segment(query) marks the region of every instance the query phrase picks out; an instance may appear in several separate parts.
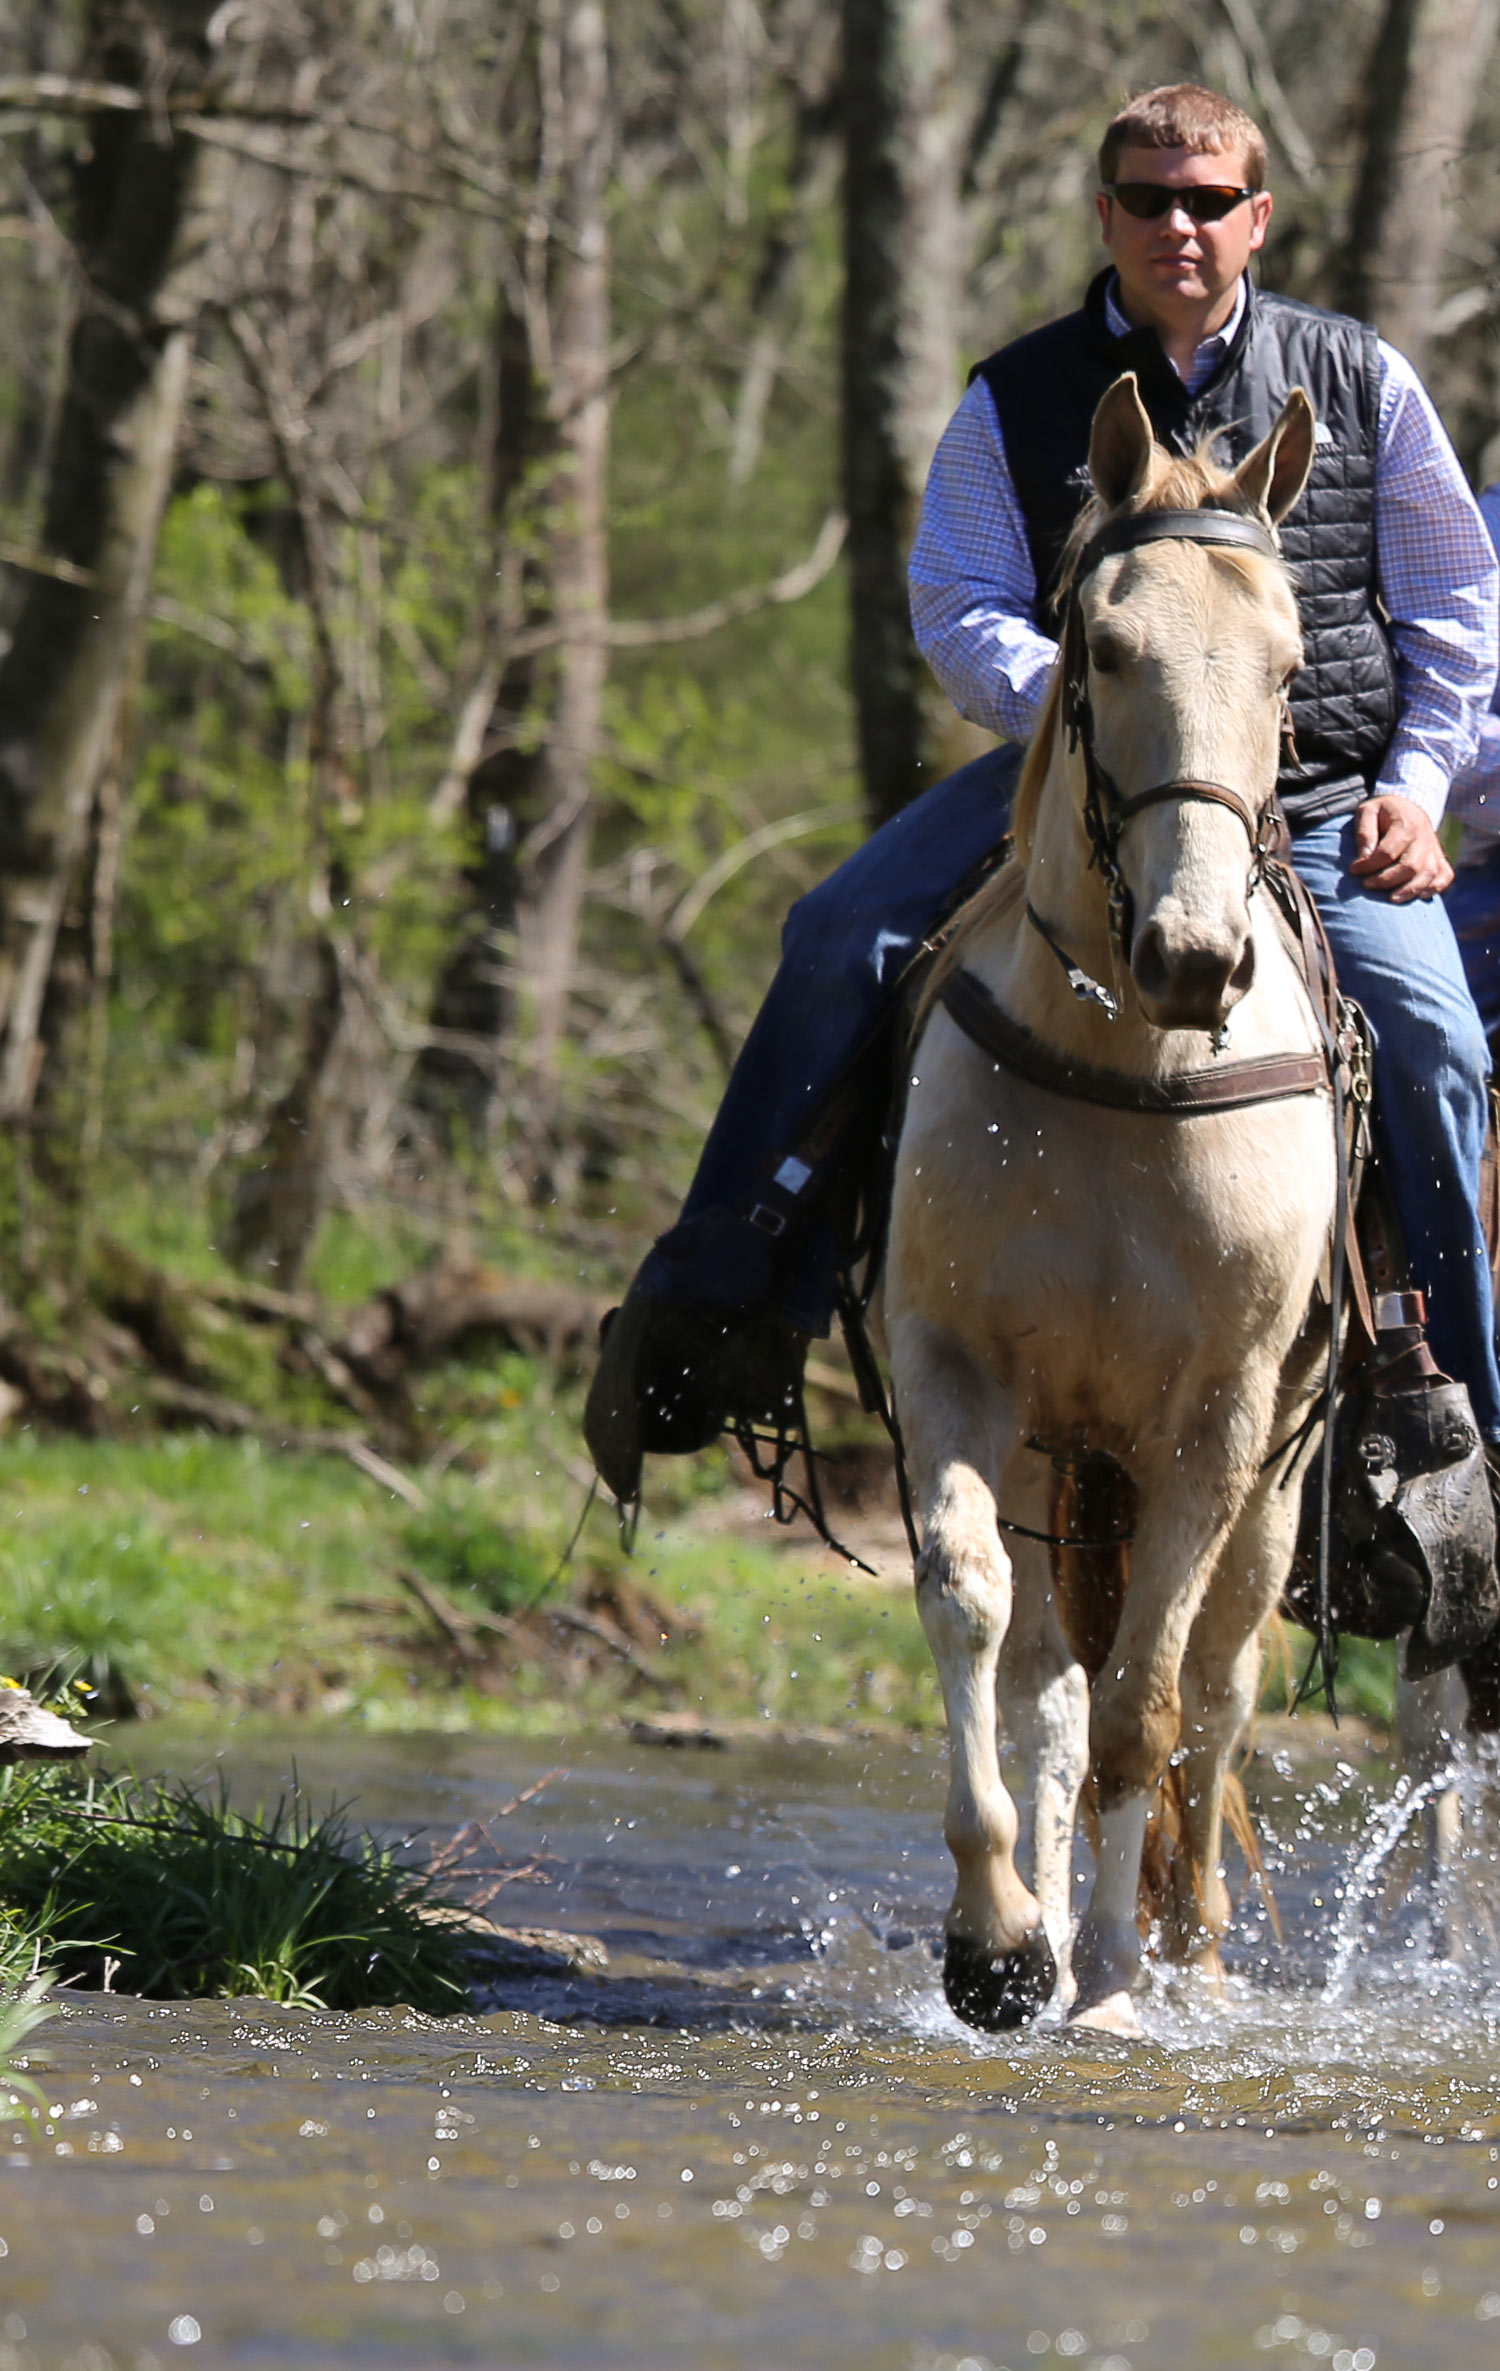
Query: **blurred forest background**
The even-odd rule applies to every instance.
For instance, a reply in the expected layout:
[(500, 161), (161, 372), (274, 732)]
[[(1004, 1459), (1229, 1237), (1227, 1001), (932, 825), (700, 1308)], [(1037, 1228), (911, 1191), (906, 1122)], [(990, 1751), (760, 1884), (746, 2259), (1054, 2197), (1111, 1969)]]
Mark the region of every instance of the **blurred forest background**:
[(370, 1472), (466, 1452), (406, 1382), (467, 1334), (557, 1364), (676, 1207), (735, 1049), (772, 968), (781, 913), (871, 826), (974, 747), (923, 678), (906, 629), (902, 563), (928, 455), (974, 359), (1076, 300), (1096, 261), (1093, 152), (1104, 121), (1131, 88), (1186, 77), (1227, 89), (1266, 126), (1277, 207), (1263, 264), (1266, 284), (1366, 313), (1420, 362), (1476, 482), (1500, 462), (1496, 0), (607, 0), (6, 0), (0, 19), (0, 1390), (10, 1422), (114, 1434), (156, 1419), (346, 1450)]

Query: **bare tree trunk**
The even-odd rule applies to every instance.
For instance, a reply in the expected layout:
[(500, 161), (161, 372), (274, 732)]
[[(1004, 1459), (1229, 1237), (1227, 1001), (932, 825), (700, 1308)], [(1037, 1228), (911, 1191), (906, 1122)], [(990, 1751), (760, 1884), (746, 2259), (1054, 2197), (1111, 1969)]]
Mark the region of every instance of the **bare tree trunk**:
[(796, 289), (814, 218), (826, 202), (828, 176), (836, 162), (837, 92), (829, 89), (829, 62), (822, 54), (801, 63), (801, 72), (793, 87), (793, 134), (784, 199), (772, 220), (751, 296), (752, 334), (734, 408), (728, 478), (731, 485), (742, 486), (752, 479), (761, 453), (766, 415), (782, 364)]
[(956, 395), (958, 310), (964, 245), (958, 186), (963, 134), (948, 0), (843, 0), (846, 133), (843, 412), (852, 634), (851, 664), (865, 794), (872, 827), (882, 823), (945, 770), (944, 712), (912, 640), (904, 571), (927, 469)]
[[(43, 1013), (56, 944), (136, 660), (187, 384), (193, 334), (235, 166), (225, 155), (163, 130), (155, 112), (103, 114), (92, 120), (76, 179), (77, 253), (84, 278), (42, 527), (43, 549), (73, 571), (72, 580), (32, 576), (0, 674), (0, 852), (7, 880), (0, 915), (0, 1119), (16, 1122), (31, 1110), (44, 1057)], [(119, 15), (98, 0), (92, 49), (95, 70), (112, 82), (157, 88), (164, 68), (200, 82), (213, 62), (206, 37), (213, 0), (193, 0), (125, 32)]]
[(612, 129), (603, 0), (546, 0), (542, 53), (544, 144), (557, 155), (558, 219), (554, 240), (548, 407), (559, 465), (554, 479), (550, 566), (553, 605), (559, 620), (586, 630), (558, 652), (550, 726), (540, 769), (538, 818), (518, 850), (517, 954), (523, 1012), (523, 1055), (532, 1128), (545, 1130), (555, 1101), (556, 1071), (576, 965), (592, 810), (592, 772), (599, 749), (608, 650), (598, 630), (608, 613), (607, 479), (610, 421), (608, 372), (609, 258), (606, 208)]
[[(511, 1117), (526, 1144), (520, 1168), (534, 1186), (549, 1173), (558, 1063), (576, 964), (607, 663), (608, 561), (606, 504), (610, 422), (607, 192), (614, 131), (602, 0), (539, 0), (532, 83), (530, 239), (500, 298), (494, 369), (495, 438), (490, 458), (489, 510), (495, 545), (496, 593), (485, 602), (481, 629), (492, 645), (491, 673), (479, 670), (458, 736), (471, 851), (465, 867), (466, 905), (431, 1008), (434, 1037), (414, 1068), (415, 1098), (442, 1120), (457, 1110), (479, 1134), (496, 1109), (503, 1066), (513, 1087)], [(508, 662), (505, 650), (525, 617), (549, 612), (565, 633), (554, 657)], [(540, 705), (550, 716), (541, 748), (524, 748), (514, 727)], [(474, 700), (487, 691), (493, 702), (483, 749), (473, 747)], [(451, 813), (456, 785), (443, 784), (437, 803)]]
[(291, 1082), (269, 1112), (264, 1134), (236, 1179), (225, 1243), (229, 1259), (245, 1273), (268, 1273), (285, 1290), (296, 1284), (322, 1218), (338, 1149), (352, 1137), (360, 1076), (373, 1053), (373, 1031), (357, 980), (359, 957), (353, 934), (334, 920), (348, 900), (347, 867), (333, 852), (331, 828), (336, 818), (352, 819), (358, 805), (349, 766), (349, 700), (335, 626), (335, 564), (319, 489), (306, 457), (308, 424), (298, 396), (284, 323), (275, 318), (265, 327), (245, 308), (234, 309), (229, 322), (254, 386), (291, 496), (288, 522), (297, 586), (306, 603), (312, 630), (312, 658), (307, 740), (309, 869), (308, 902), (317, 928), (303, 955), (307, 975), (296, 1064)]
[(532, 349), (529, 312), (501, 292), (493, 353), (487, 497), (492, 539), (474, 642), (491, 646), (483, 663), (476, 647), (474, 684), (455, 736), (452, 791), (445, 782), (438, 794), (446, 811), (463, 804), (471, 848), (464, 869), (466, 899), (430, 1010), (433, 1036), (413, 1067), (412, 1098), (444, 1128), (460, 1114), (476, 1140), (484, 1138), (496, 1110), (502, 1045), (512, 1018), (519, 820), (534, 812), (538, 753), (520, 744), (514, 727), (533, 705), (537, 663), (504, 657), (532, 596), (546, 592), (526, 558), (528, 513), (546, 440), (544, 389)]
[(1449, 190), (1469, 134), (1484, 71), (1500, 22), (1500, 0), (1386, 0), (1365, 75), (1365, 149), (1339, 280), (1339, 300), (1350, 312), (1375, 321), (1386, 338), (1422, 367), (1439, 298)]

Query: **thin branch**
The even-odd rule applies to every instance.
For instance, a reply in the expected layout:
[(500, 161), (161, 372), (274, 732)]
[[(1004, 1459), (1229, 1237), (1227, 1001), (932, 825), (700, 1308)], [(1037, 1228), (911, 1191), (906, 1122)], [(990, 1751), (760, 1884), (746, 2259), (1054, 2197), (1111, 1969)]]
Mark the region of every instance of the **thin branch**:
[(1319, 188), (1327, 179), (1317, 153), (1294, 114), (1278, 76), (1260, 18), (1249, 0), (1221, 0), (1222, 9), (1249, 65), (1260, 102), (1260, 113), (1270, 119), (1271, 127), (1295, 175), (1308, 187)]
[(8, 543), (0, 543), (0, 562), (28, 573), (50, 577), (62, 582), (87, 587), (96, 586), (98, 579), (95, 572), (62, 558), (28, 551)]
[(741, 869), (772, 848), (858, 818), (864, 811), (860, 802), (847, 802), (781, 818), (748, 835), (720, 856), (686, 891), (662, 927), (668, 940), (682, 940), (716, 893)]
[(805, 598), (831, 571), (843, 546), (848, 526), (842, 513), (834, 512), (828, 516), (808, 557), (766, 585), (742, 590), (680, 617), (657, 620), (617, 620), (584, 616), (520, 632), (511, 645), (510, 658), (521, 659), (571, 643), (600, 642), (614, 649), (662, 647), (698, 639), (770, 606), (789, 604)]

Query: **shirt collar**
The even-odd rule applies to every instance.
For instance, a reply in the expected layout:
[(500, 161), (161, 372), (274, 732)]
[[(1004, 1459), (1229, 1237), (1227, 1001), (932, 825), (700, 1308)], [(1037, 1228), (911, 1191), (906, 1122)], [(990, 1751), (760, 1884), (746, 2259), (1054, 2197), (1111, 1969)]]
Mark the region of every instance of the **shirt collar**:
[[(1191, 369), (1185, 382), (1188, 393), (1196, 393), (1219, 364), (1239, 330), (1248, 301), (1246, 280), (1242, 274), (1238, 284), (1234, 307), (1226, 322), (1196, 348)], [(1106, 324), (1112, 336), (1123, 337), (1132, 334), (1135, 327), (1123, 310), (1118, 297), (1118, 274), (1112, 271), (1105, 287), (1104, 302)]]

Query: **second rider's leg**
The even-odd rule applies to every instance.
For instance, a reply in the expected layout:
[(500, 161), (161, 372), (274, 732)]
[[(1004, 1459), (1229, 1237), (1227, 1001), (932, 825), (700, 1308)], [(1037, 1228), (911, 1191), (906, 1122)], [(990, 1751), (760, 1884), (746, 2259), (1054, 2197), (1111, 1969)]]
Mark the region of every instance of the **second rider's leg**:
[(1438, 1364), (1467, 1387), (1476, 1420), (1486, 1441), (1500, 1441), (1500, 1388), (1489, 1265), (1477, 1214), (1480, 1163), (1487, 1129), (1489, 1054), (1448, 916), (1439, 900), (1399, 905), (1364, 888), (1348, 871), (1354, 852), (1354, 819), (1346, 816), (1317, 824), (1293, 838), (1293, 862), (1317, 904), (1333, 950), (1341, 987), (1363, 1006), (1375, 1037), (1376, 1135), (1415, 1283), (1428, 1295), (1428, 1335)]

